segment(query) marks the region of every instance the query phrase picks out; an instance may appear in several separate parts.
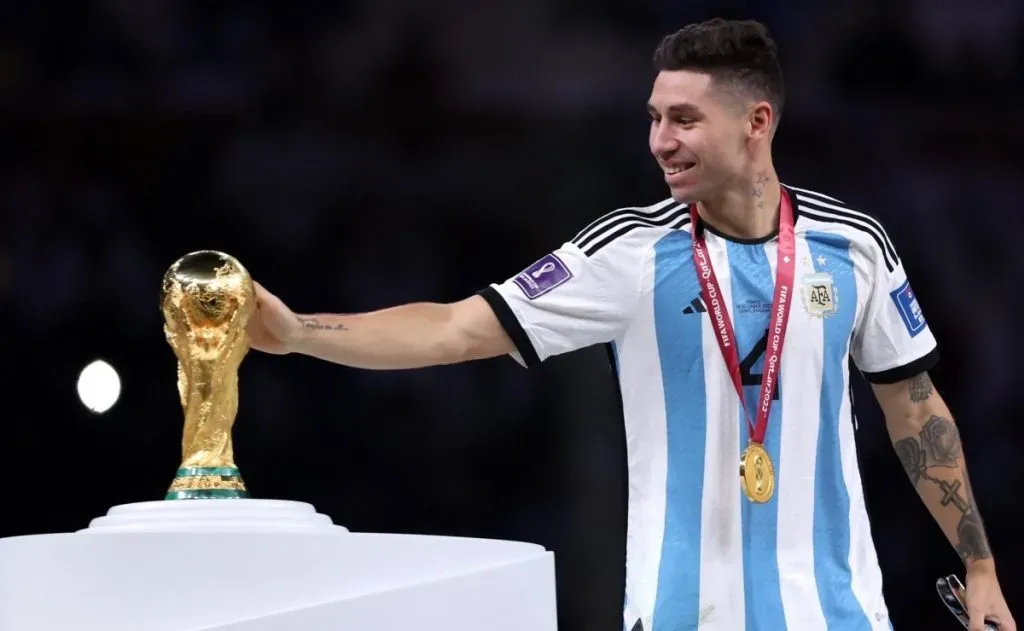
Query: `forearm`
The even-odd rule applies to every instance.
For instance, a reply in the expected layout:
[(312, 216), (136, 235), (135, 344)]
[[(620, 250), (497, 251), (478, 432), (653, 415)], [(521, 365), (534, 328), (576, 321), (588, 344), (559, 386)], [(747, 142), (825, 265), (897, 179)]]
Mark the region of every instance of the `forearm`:
[(925, 374), (911, 382), (910, 393), (914, 405), (906, 407), (907, 412), (899, 418), (886, 418), (894, 447), (907, 474), (928, 509), (967, 566), (992, 564), (992, 556), (980, 514), (972, 492), (959, 433), (947, 407), (938, 395), (934, 394), (930, 380)]
[(362, 314), (318, 314), (298, 316), (303, 326), (302, 333), (294, 347), (295, 352), (347, 366), (368, 369), (407, 369), (454, 363), (466, 359), (470, 347), (456, 332), (451, 305), (434, 303), (414, 303)]

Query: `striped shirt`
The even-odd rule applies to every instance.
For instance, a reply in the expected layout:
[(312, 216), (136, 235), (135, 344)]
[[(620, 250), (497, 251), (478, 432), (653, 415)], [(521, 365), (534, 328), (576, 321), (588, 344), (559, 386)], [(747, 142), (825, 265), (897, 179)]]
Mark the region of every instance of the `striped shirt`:
[[(888, 235), (876, 219), (826, 195), (786, 185), (794, 205), (796, 246), (795, 294), (782, 357), (777, 399), (771, 409), (765, 445), (775, 465), (777, 491), (769, 503), (753, 505), (742, 493), (738, 472), (740, 455), (748, 440), (746, 418), (715, 337), (694, 267), (688, 206), (671, 201), (610, 212), (520, 273), (481, 292), (517, 346), (512, 357), (525, 366), (593, 344), (610, 346), (622, 397), (627, 446), (629, 483), (626, 584), (623, 627), (626, 631), (735, 630), (761, 631), (872, 630), (891, 629), (858, 469), (850, 395), (850, 362), (873, 383), (893, 383), (930, 369), (938, 359), (936, 344)], [(705, 225), (708, 250), (734, 325), (748, 407), (756, 407), (775, 280), (777, 235), (755, 241), (727, 237)]]

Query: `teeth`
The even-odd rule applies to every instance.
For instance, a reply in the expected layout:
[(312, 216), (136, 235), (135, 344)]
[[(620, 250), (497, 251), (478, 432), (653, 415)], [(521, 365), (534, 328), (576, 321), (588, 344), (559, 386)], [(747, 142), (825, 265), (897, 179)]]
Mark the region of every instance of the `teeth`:
[(665, 167), (665, 173), (668, 175), (672, 175), (680, 173), (684, 171), (693, 166), (692, 162), (682, 166), (669, 167)]

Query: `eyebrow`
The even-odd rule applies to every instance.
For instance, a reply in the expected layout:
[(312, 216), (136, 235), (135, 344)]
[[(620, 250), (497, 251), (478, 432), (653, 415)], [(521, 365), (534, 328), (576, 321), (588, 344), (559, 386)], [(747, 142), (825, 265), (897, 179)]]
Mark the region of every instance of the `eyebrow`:
[[(700, 109), (695, 105), (691, 103), (680, 103), (678, 104), (673, 104), (667, 108), (667, 114), (671, 116), (677, 116), (681, 115), (695, 118), (702, 117), (703, 115)], [(653, 115), (658, 113), (657, 109), (651, 103), (647, 103), (647, 112)]]

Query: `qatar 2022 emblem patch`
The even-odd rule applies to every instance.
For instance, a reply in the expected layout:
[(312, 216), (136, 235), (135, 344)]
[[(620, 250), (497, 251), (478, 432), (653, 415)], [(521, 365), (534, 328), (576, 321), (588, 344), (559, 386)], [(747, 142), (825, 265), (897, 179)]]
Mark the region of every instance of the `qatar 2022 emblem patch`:
[(826, 318), (835, 314), (838, 310), (838, 298), (832, 274), (821, 272), (805, 275), (802, 280), (802, 296), (805, 310), (810, 315), (817, 318)]
[(570, 280), (573, 276), (567, 265), (554, 253), (550, 253), (541, 258), (515, 277), (513, 281), (523, 292), (530, 301), (542, 296)]

